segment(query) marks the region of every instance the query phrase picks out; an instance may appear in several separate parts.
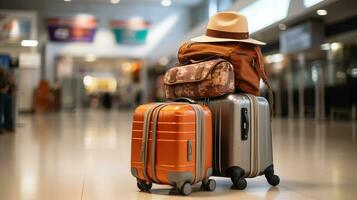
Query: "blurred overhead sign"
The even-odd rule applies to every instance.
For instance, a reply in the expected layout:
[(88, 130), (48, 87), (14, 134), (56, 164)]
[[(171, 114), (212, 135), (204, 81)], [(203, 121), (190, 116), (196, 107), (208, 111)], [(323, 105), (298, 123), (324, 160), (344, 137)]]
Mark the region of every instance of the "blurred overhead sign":
[(30, 19), (27, 19), (23, 17), (19, 17), (7, 14), (4, 14), (0, 13), (0, 41), (11, 42), (21, 41), (23, 39), (28, 39), (30, 36), (31, 26)]
[(114, 20), (110, 22), (116, 41), (119, 44), (142, 44), (146, 42), (147, 34), (148, 36), (148, 31), (149, 23), (146, 21), (142, 19), (138, 18), (139, 19), (133, 18), (135, 19), (125, 20)]
[(72, 18), (56, 18), (52, 17), (47, 19), (47, 25), (49, 37), (51, 41), (62, 42), (92, 42), (94, 38), (96, 30), (97, 24), (97, 20), (93, 16), (87, 15), (79, 15)]
[(309, 22), (287, 29), (286, 31), (282, 31), (280, 34), (280, 51), (286, 53), (290, 53), (307, 49), (320, 45), (323, 42), (324, 38), (324, 33), (323, 24), (320, 22)]

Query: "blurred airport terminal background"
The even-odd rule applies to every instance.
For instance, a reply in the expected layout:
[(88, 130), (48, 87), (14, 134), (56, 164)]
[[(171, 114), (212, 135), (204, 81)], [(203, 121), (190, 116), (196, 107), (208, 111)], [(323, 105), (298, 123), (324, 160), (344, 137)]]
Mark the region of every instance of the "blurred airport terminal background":
[(162, 86), (162, 76), (166, 69), (177, 63), (176, 53), (180, 44), (192, 37), (203, 33), (209, 16), (219, 11), (228, 10), (240, 11), (248, 17), (252, 36), (267, 43), (263, 48), (267, 69), (271, 78), (276, 99), (275, 112), (280, 117), (306, 117), (318, 119), (333, 118), (356, 118), (356, 107), (357, 49), (356, 28), (357, 6), (354, 0), (285, 0), (273, 1), (261, 0), (252, 2), (241, 0), (234, 1), (230, 0), (162, 0), (107, 0), (35, 0), (30, 1), (18, 0), (14, 1), (1, 1), (0, 6), (0, 55), (1, 67), (12, 70), (15, 75), (18, 89), (16, 112), (50, 112), (68, 109), (97, 108), (108, 108), (115, 109), (132, 107), (139, 103), (163, 99)]
[[(15, 88), (12, 93), (15, 132), (0, 134), (0, 200), (17, 199), (122, 199), (142, 198), (146, 199), (166, 198), (162, 195), (152, 196), (138, 192), (135, 183), (129, 172), (131, 111), (140, 103), (163, 100), (163, 76), (166, 70), (177, 63), (177, 50), (182, 43), (195, 36), (203, 34), (210, 16), (220, 11), (231, 10), (240, 12), (248, 17), (251, 37), (268, 43), (262, 47), (266, 69), (269, 75), (275, 97), (273, 128), (275, 164), (282, 179), (280, 190), (270, 190), (267, 185), (259, 186), (259, 180), (251, 183), (252, 189), (244, 193), (221, 189), (229, 183), (222, 181), (218, 194), (210, 194), (212, 198), (221, 198), (222, 192), (228, 192), (222, 198), (276, 199), (354, 199), (357, 194), (356, 154), (357, 146), (357, 4), (356, 0), (0, 0), (0, 67), (13, 75)], [(122, 178), (131, 185), (120, 182)], [(305, 170), (293, 173), (289, 170)]]

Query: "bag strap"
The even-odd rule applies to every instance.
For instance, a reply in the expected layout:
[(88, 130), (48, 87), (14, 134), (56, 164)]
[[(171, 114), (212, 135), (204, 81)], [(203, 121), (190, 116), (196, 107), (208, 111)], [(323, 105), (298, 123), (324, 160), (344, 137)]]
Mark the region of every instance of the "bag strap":
[(142, 131), (142, 137), (141, 156), (141, 160), (143, 164), (143, 175), (145, 179), (146, 180), (150, 180), (148, 179), (147, 170), (147, 156), (148, 158), (147, 152), (148, 148), (149, 132), (151, 118), (154, 110), (161, 105), (163, 104), (161, 103), (156, 103), (148, 108), (145, 113), (144, 116), (144, 121)]
[(256, 68), (260, 76), (264, 83), (267, 87), (268, 91), (268, 99), (270, 110), (271, 116), (275, 115), (274, 114), (273, 106), (274, 104), (274, 98), (272, 88), (268, 80), (268, 77), (265, 71), (263, 60), (263, 56), (261, 50), (259, 46), (254, 47), (255, 52), (256, 50), (258, 65), (259, 65), (258, 68)]
[(157, 133), (157, 129), (159, 114), (161, 110), (162, 109), (168, 105), (169, 104), (163, 104), (155, 108), (155, 110), (153, 116), (152, 135), (151, 152), (151, 172), (152, 178), (154, 181), (154, 182), (158, 183), (158, 181), (156, 177), (156, 169), (155, 165), (156, 157), (156, 145)]
[(195, 111), (196, 137), (196, 175), (194, 181), (194, 183), (196, 183), (203, 179), (205, 175), (202, 173), (204, 173), (205, 159), (205, 139), (206, 141), (205, 134), (206, 133), (205, 126), (205, 120), (203, 108), (200, 105), (196, 104), (189, 104), (194, 110)]

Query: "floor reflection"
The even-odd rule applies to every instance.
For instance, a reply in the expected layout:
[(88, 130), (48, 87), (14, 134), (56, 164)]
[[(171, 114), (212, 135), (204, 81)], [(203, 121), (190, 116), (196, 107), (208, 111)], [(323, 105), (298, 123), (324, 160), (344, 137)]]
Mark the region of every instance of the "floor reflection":
[[(131, 112), (127, 111), (115, 112), (108, 112), (93, 110), (78, 112), (53, 114), (21, 115), (20, 120), (21, 125), (16, 134), (0, 134), (0, 199), (8, 200), (27, 199), (41, 200), (86, 199), (184, 199), (172, 193), (169, 197), (170, 187), (154, 185), (152, 194), (138, 192), (135, 180), (130, 174), (129, 166), (130, 158)], [(244, 191), (230, 190), (230, 180), (223, 178), (217, 178), (217, 188), (215, 192), (194, 192), (189, 198), (246, 199), (354, 199), (357, 194), (357, 171), (353, 169), (357, 164), (356, 122), (346, 121), (323, 121), (288, 119), (275, 119), (272, 126), (273, 134), (275, 169), (281, 180), (281, 184), (278, 188), (270, 187), (263, 177), (248, 180), (248, 188)]]

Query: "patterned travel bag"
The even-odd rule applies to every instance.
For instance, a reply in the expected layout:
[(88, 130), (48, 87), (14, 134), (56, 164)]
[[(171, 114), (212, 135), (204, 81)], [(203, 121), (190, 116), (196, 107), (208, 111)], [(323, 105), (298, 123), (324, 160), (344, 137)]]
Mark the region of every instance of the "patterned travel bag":
[(234, 75), (234, 71), (233, 67), (231, 63), (223, 59), (212, 59), (214, 60), (202, 61), (191, 61), (192, 64), (177, 66), (170, 69), (166, 72), (164, 79), (164, 84), (165, 94), (166, 98), (171, 99), (182, 97), (186, 97), (194, 99), (199, 99), (222, 96), (222, 95), (227, 94), (233, 93), (235, 89)]

